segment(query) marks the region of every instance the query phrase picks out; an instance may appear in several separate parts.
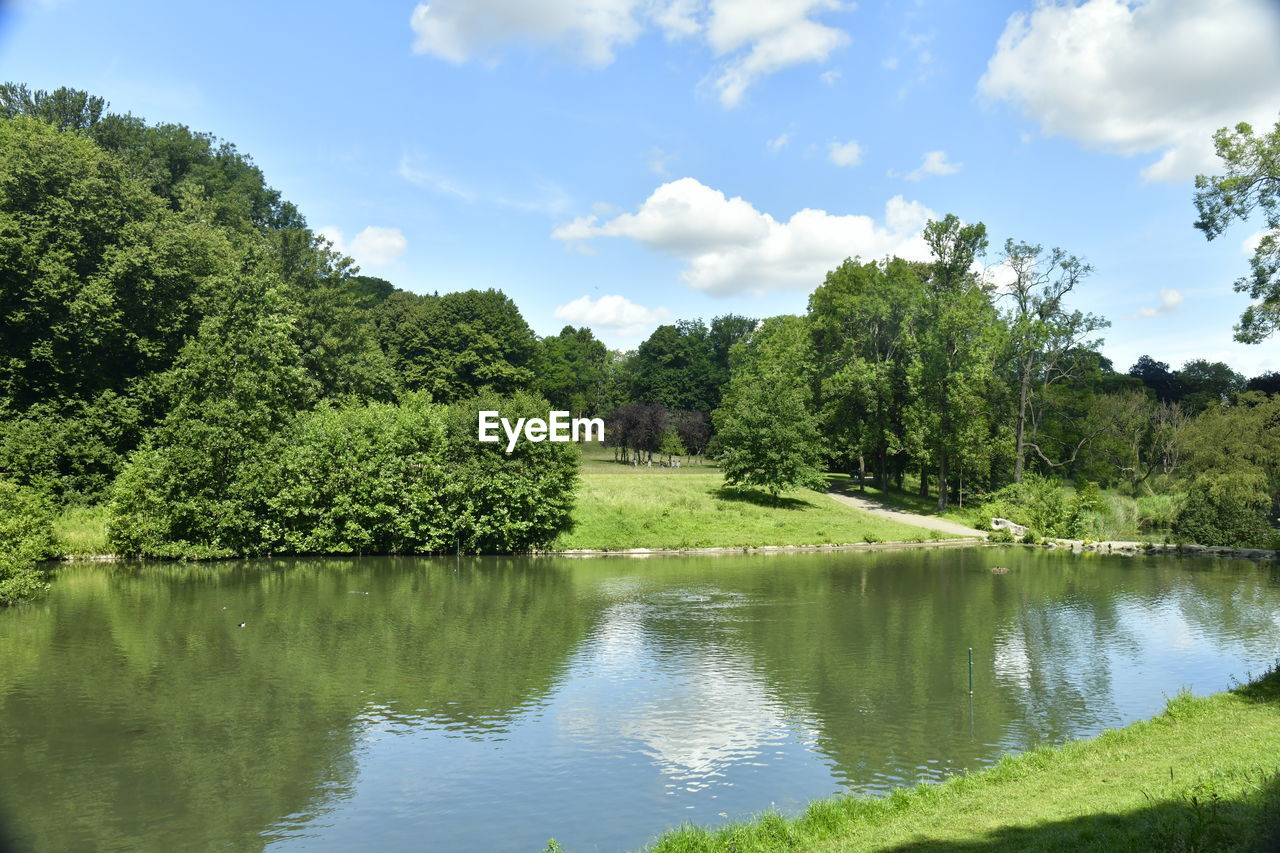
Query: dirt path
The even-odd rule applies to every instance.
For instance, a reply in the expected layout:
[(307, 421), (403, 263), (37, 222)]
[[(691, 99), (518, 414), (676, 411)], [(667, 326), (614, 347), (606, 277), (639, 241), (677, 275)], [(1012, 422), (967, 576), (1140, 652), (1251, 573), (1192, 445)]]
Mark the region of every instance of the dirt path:
[(987, 533), (942, 518), (920, 515), (893, 508), (866, 498), (832, 491), (827, 494), (836, 501), (880, 517), (911, 525), (958, 536), (973, 536), (985, 538)]

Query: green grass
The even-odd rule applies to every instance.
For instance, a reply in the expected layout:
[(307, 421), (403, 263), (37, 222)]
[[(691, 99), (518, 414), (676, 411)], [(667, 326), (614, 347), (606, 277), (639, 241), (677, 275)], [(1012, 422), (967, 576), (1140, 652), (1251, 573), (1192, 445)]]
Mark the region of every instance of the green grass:
[(107, 512), (104, 506), (91, 506), (87, 507), (66, 507), (55, 521), (55, 531), (62, 553), (67, 556), (89, 556), (110, 553), (106, 534)]
[(651, 849), (655, 853), (818, 851), (825, 853), (884, 850), (943, 851), (1171, 850), (1184, 851), (1279, 849), (1280, 841), (1280, 673), (1279, 669), (1233, 691), (1199, 699), (1184, 691), (1169, 701), (1164, 714), (1093, 738), (1004, 758), (989, 770), (955, 777), (941, 784), (899, 789), (885, 798), (834, 798), (814, 803), (797, 819), (767, 813), (752, 821), (709, 831), (687, 826), (664, 835)]
[(869, 515), (841, 504), (818, 491), (802, 490), (786, 493), (775, 503), (770, 495), (756, 490), (724, 488), (722, 474), (711, 464), (697, 463), (675, 468), (634, 468), (613, 462), (613, 451), (593, 445), (583, 447), (583, 459), (573, 529), (561, 535), (552, 546), (557, 549), (591, 549), (737, 547), (772, 545), (840, 544), (861, 542), (929, 540), (948, 536)]

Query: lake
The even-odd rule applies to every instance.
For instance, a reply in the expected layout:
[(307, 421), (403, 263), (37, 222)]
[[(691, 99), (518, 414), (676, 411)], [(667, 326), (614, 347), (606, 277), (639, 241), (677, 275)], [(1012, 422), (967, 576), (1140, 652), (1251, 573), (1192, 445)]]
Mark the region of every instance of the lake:
[[(342, 850), (539, 851), (553, 835), (569, 852), (635, 850), (679, 822), (718, 823), (768, 809), (799, 810), (809, 800), (842, 792), (867, 795), (989, 764), (1003, 754), (1086, 735), (1158, 713), (1180, 686), (1209, 694), (1263, 671), (1280, 656), (1280, 569), (1243, 561), (1076, 555), (1012, 547), (634, 559), (510, 558), (299, 559), (206, 564), (68, 565), (43, 600), (0, 612), (0, 834), (31, 850)], [(974, 693), (968, 691), (967, 649), (974, 649)]]

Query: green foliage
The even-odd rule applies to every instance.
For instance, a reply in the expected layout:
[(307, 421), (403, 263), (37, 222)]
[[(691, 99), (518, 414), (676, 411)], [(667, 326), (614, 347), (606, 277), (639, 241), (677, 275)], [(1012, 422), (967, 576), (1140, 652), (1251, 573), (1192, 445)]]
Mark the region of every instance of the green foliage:
[(1235, 282), (1235, 291), (1247, 293), (1256, 302), (1246, 309), (1236, 327), (1236, 339), (1248, 343), (1259, 343), (1275, 333), (1280, 326), (1280, 124), (1279, 120), (1273, 130), (1255, 135), (1253, 128), (1243, 121), (1233, 129), (1221, 128), (1214, 136), (1215, 149), (1225, 168), (1225, 174), (1220, 176), (1197, 175), (1195, 201), (1199, 214), (1196, 226), (1211, 240), (1220, 235), (1236, 220), (1247, 220), (1256, 212), (1261, 212), (1265, 231), (1250, 261), (1250, 273)]
[(604, 344), (595, 339), (590, 329), (565, 326), (558, 335), (545, 338), (541, 341), (534, 387), (536, 391), (546, 397), (555, 409), (594, 415), (603, 412), (608, 400), (608, 382), (610, 375), (610, 355)]
[(255, 452), (287, 422), (293, 412), (309, 407), (316, 387), (301, 365), (301, 356), (293, 340), (290, 307), (272, 276), (250, 267), (220, 282), (218, 306), (208, 315), (160, 383), (168, 403), (168, 413), (118, 479), (111, 492), (112, 523), (109, 535), (113, 546), (122, 554), (159, 553), (161, 548), (236, 551), (245, 548), (244, 533), (252, 524), (231, 488)]
[(1174, 533), (1183, 540), (1203, 545), (1267, 548), (1276, 546), (1276, 534), (1271, 528), (1268, 517), (1271, 503), (1260, 474), (1243, 471), (1201, 474), (1194, 480), (1184, 503), (1173, 523)]
[[(431, 403), (425, 395), (409, 395), (399, 404), (349, 404), (303, 412), (248, 447), (230, 471), (211, 472), (207, 463), (195, 474), (174, 464), (180, 457), (199, 470), (201, 460), (176, 444), (140, 450), (118, 482), (113, 503), (112, 542), (122, 553), (199, 556), (235, 553), (397, 553), (525, 551), (548, 543), (569, 524), (577, 469), (577, 451), (571, 444), (522, 441), (508, 454), (504, 444), (479, 443), (476, 435), (477, 411), (494, 409), (511, 419), (547, 415), (546, 401), (526, 394), (509, 397), (488, 396), (447, 406)], [(216, 494), (206, 488), (209, 476), (230, 477)]]
[(1073, 494), (1059, 482), (1030, 472), (1021, 482), (1008, 485), (989, 495), (976, 511), (978, 522), (985, 529), (993, 517), (1005, 518), (1029, 528), (1028, 536), (1034, 540), (1037, 536), (1077, 538), (1085, 533), (1089, 514), (1098, 512), (1103, 506), (1102, 497), (1096, 483), (1088, 483)]
[(35, 595), (46, 587), (42, 574), (37, 568), (38, 562), (54, 556), (57, 546), (53, 523), (53, 514), (45, 498), (34, 490), (19, 485), (6, 478), (0, 477), (0, 605), (7, 605)]
[(822, 453), (821, 441), (815, 417), (809, 412), (804, 393), (784, 376), (773, 374), (754, 381), (731, 382), (722, 407), (713, 413), (720, 449), (719, 463), (725, 475), (726, 483), (764, 488), (776, 497), (779, 492), (800, 487), (822, 488), (824, 484), (819, 465)]

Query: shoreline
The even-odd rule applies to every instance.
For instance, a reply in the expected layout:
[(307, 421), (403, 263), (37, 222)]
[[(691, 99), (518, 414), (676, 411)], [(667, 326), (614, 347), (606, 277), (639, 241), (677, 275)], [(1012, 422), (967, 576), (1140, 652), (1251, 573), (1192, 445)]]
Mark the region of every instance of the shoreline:
[(1007, 754), (990, 767), (956, 774), (939, 783), (904, 784), (882, 798), (843, 793), (814, 800), (797, 816), (768, 811), (712, 828), (686, 824), (664, 832), (642, 849), (647, 853), (714, 853), (728, 849), (744, 853), (770, 853), (778, 849), (838, 851), (1140, 849), (1270, 849), (1280, 838), (1280, 665), (1226, 691), (1198, 697), (1185, 690), (1168, 699), (1162, 712), (1092, 736)]
[[(795, 545), (717, 546), (682, 548), (651, 548), (535, 550), (524, 554), (533, 557), (567, 557), (572, 558), (694, 556), (762, 555), (792, 553), (853, 552), (893, 551), (931, 548), (992, 547), (1018, 547), (1124, 556), (1208, 557), (1266, 562), (1280, 560), (1280, 551), (1191, 544), (1172, 544), (1130, 541), (1049, 540), (1043, 543), (994, 542), (974, 537), (958, 537), (921, 540)], [(63, 555), (50, 560), (57, 563), (111, 563), (138, 560), (177, 562), (204, 562), (208, 560), (167, 560), (149, 557), (127, 557), (107, 554)], [(342, 558), (356, 556), (352, 554), (287, 554), (267, 557), (327, 557)], [(414, 554), (362, 554), (358, 556), (420, 556), (427, 557), (454, 556), (446, 552)], [(255, 559), (251, 557), (218, 557), (209, 560)], [(478, 554), (469, 556), (518, 556), (522, 554)]]

